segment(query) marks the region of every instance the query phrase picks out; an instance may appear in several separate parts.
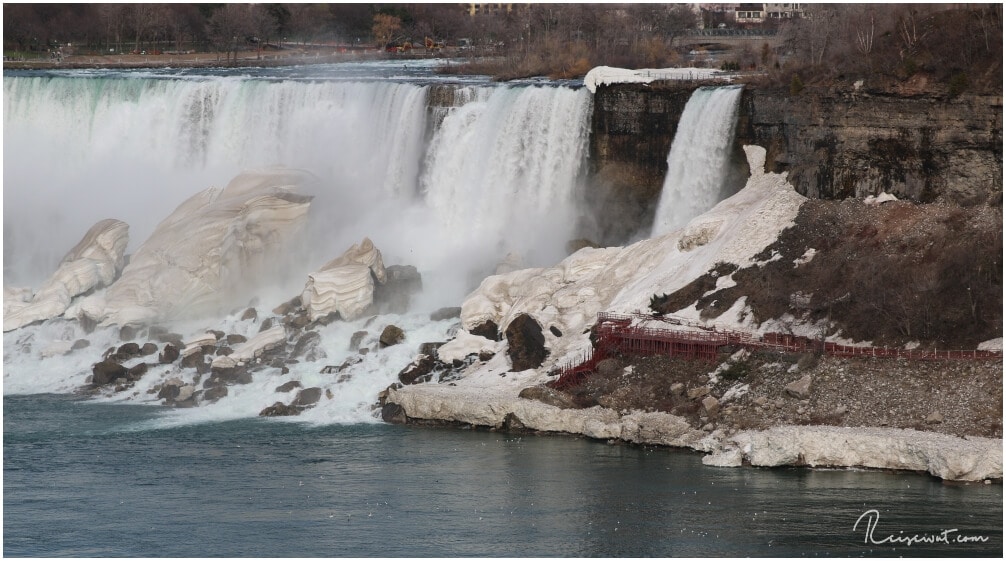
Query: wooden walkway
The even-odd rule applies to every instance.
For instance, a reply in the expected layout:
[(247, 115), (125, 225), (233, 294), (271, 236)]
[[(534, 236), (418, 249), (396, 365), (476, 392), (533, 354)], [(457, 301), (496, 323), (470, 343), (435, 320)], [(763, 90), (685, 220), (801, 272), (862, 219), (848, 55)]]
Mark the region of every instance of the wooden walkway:
[[(956, 350), (921, 350), (897, 348), (852, 346), (813, 340), (789, 334), (769, 333), (760, 338), (746, 332), (716, 329), (694, 322), (671, 316), (650, 316), (642, 314), (627, 315), (601, 312), (594, 327), (596, 344), (587, 354), (555, 369), (560, 378), (548, 383), (551, 387), (562, 390), (577, 385), (593, 371), (601, 360), (617, 355), (659, 355), (697, 360), (716, 361), (722, 347), (729, 347), (792, 353), (819, 353), (842, 357), (900, 358), (910, 360), (980, 360), (1003, 359), (1002, 351)], [(654, 327), (653, 322), (659, 322), (660, 327)]]

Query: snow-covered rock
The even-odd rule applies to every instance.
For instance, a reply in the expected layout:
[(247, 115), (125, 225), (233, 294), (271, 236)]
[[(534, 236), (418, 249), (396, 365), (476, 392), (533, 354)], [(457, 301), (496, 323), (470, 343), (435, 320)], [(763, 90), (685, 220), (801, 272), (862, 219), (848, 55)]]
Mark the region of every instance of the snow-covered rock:
[(885, 192), (875, 196), (873, 195), (867, 196), (864, 200), (864, 204), (869, 205), (879, 205), (888, 202), (897, 201), (898, 199), (895, 195)]
[(105, 308), (100, 318), (103, 325), (139, 324), (186, 317), (232, 305), (243, 279), (255, 278), (258, 273), (276, 267), (274, 262), (291, 239), (305, 224), (311, 197), (296, 194), (296, 188), (310, 178), (305, 172), (278, 169), (243, 173), (232, 180), (224, 189), (209, 188), (189, 198), (164, 219), (132, 257), (121, 278), (110, 287), (105, 295)]
[(595, 93), (598, 86), (620, 83), (649, 83), (656, 80), (697, 80), (720, 79), (729, 80), (730, 76), (717, 69), (699, 68), (632, 69), (603, 66), (599, 66), (588, 71), (584, 78), (584, 85), (591, 93)]
[(1001, 337), (982, 342), (977, 346), (977, 350), (986, 350), (990, 351), (999, 350), (1001, 351), (1003, 348), (1002, 344), (1003, 340)]
[(4, 333), (35, 322), (51, 319), (64, 314), (74, 298), (80, 295), (111, 284), (123, 267), (125, 249), (128, 244), (128, 225), (120, 220), (108, 219), (99, 222), (90, 228), (81, 241), (64, 257), (56, 271), (28, 301), (24, 289), (4, 290)]
[(215, 368), (229, 368), (250, 362), (271, 350), (286, 343), (286, 334), (284, 326), (278, 325), (262, 332), (235, 347), (230, 355), (215, 357), (210, 365)]
[(678, 230), (622, 248), (583, 248), (553, 267), (521, 270), (489, 277), (463, 302), (461, 316), (463, 327), (469, 330), (486, 321), (493, 321), (504, 330), (511, 319), (526, 312), (543, 325), (556, 326), (566, 337), (553, 337), (546, 333), (553, 362), (562, 362), (579, 356), (589, 345), (585, 332), (602, 310), (629, 313), (648, 310), (651, 295), (673, 292), (705, 273), (718, 262), (731, 263), (743, 268), (753, 264), (753, 257), (777, 239), (780, 232), (792, 224), (804, 199), (787, 183), (785, 174), (763, 172), (765, 150), (756, 146), (746, 146), (752, 174), (745, 188)]
[(918, 471), (924, 471), (942, 479), (970, 481), (1002, 478), (1002, 440), (976, 437), (961, 438), (945, 434), (917, 431), (910, 429), (814, 426), (782, 426), (760, 431), (744, 431), (725, 439), (716, 453), (702, 460), (708, 465), (740, 465), (738, 457), (754, 466), (806, 465), (812, 467), (858, 467)]
[(375, 277), (380, 284), (386, 282), (387, 277), (381, 253), (367, 237), (359, 244), (355, 244), (339, 257), (327, 263), (316, 272), (310, 274), (301, 296), (302, 302), (312, 320), (325, 316), (337, 311), (344, 320), (351, 321), (361, 317), (367, 308), (373, 303)]

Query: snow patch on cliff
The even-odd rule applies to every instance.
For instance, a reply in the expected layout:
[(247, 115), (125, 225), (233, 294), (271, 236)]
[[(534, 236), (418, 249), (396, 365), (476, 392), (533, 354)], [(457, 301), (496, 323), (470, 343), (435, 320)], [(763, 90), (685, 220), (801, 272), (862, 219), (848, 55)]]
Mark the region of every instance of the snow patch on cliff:
[(624, 83), (648, 83), (658, 80), (700, 80), (721, 79), (729, 82), (732, 76), (716, 69), (702, 68), (675, 68), (653, 69), (628, 69), (605, 66), (599, 66), (588, 71), (584, 78), (584, 86), (592, 93), (596, 93), (597, 86)]

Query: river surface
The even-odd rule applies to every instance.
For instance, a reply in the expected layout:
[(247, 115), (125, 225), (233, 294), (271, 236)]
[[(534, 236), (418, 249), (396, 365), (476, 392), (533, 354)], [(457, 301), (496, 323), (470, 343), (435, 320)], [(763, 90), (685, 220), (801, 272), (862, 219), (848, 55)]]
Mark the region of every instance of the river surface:
[[(793, 469), (728, 469), (703, 466), (699, 455), (680, 451), (608, 444), (579, 438), (516, 436), (494, 432), (396, 426), (370, 423), (318, 426), (272, 419), (255, 419), (166, 427), (157, 421), (165, 411), (151, 406), (98, 403), (64, 395), (42, 394), (4, 397), (4, 555), (13, 556), (693, 556), (1002, 555), (1002, 485), (951, 485), (915, 474)], [(853, 532), (857, 519), (872, 508), (879, 514), (872, 538), (944, 535), (988, 539), (984, 543), (889, 545), (865, 543), (867, 519)]]

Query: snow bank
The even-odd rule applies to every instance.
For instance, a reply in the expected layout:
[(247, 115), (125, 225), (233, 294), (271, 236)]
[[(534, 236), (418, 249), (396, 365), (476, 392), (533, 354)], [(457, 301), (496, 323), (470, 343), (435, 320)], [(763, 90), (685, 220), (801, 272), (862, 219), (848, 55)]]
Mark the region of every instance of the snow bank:
[(210, 188), (198, 193), (184, 202), (161, 223), (135, 253), (119, 280), (105, 293), (104, 309), (97, 319), (102, 319), (102, 325), (138, 324), (185, 317), (231, 305), (237, 287), (243, 278), (254, 278), (257, 272), (275, 268), (273, 261), (295, 233), (305, 224), (311, 198), (296, 194), (296, 188), (308, 179), (307, 173), (289, 170), (271, 170), (243, 173), (232, 180), (224, 189)]
[(24, 289), (4, 289), (4, 333), (32, 323), (58, 317), (66, 311), (75, 297), (112, 283), (123, 267), (125, 249), (128, 243), (128, 225), (120, 220), (108, 219), (99, 222), (90, 228), (83, 238), (63, 259), (58, 268), (40, 289), (29, 300)]
[(702, 459), (705, 464), (725, 467), (740, 466), (745, 461), (754, 466), (806, 465), (812, 467), (862, 467), (880, 469), (923, 471), (946, 480), (973, 481), (1002, 478), (1002, 440), (976, 437), (961, 438), (949, 435), (905, 429), (857, 427), (801, 426), (781, 426), (762, 431), (744, 431), (723, 440), (719, 451)]
[(584, 78), (584, 85), (591, 93), (595, 93), (598, 86), (620, 83), (649, 83), (656, 80), (698, 80), (721, 79), (729, 82), (730, 76), (719, 70), (703, 68), (676, 68), (654, 69), (639, 69), (635, 70), (603, 66), (599, 66), (588, 71)]

